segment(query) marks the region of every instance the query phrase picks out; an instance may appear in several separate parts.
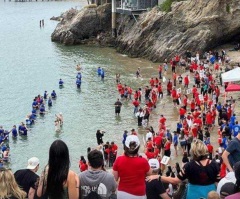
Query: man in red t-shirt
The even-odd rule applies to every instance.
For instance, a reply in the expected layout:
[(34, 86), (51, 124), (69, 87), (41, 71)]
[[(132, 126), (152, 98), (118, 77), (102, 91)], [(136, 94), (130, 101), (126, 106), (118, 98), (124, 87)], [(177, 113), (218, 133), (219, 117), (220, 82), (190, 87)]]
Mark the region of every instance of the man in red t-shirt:
[(183, 120), (185, 116), (186, 110), (183, 108), (185, 107), (181, 107), (179, 110), (180, 120)]
[(184, 78), (184, 88), (188, 88), (189, 82), (189, 76), (187, 74)]
[(139, 105), (140, 105), (140, 103), (136, 97), (135, 101), (134, 99), (132, 103), (134, 106), (134, 115), (137, 113)]
[(166, 118), (162, 115), (161, 114), (159, 121), (159, 123), (164, 125), (166, 121)]

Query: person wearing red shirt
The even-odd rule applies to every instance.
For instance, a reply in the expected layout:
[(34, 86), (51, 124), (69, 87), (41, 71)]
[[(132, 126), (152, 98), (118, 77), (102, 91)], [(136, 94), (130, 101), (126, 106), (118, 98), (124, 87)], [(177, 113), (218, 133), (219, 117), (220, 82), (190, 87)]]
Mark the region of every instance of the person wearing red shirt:
[(152, 77), (149, 82), (151, 87), (155, 87), (154, 86), (155, 81), (154, 81), (153, 77)]
[(123, 87), (121, 83), (119, 83), (118, 85), (117, 83), (117, 88), (119, 93), (121, 94), (121, 91)]
[(139, 157), (138, 153), (140, 146), (140, 142), (137, 136), (133, 135), (129, 135), (126, 139), (124, 149), (124, 155), (117, 158), (113, 166), (113, 174), (115, 178), (116, 181), (119, 181), (117, 196), (118, 199), (135, 198), (144, 199), (146, 195), (146, 187), (145, 180), (146, 176), (151, 175), (151, 170), (147, 160), (145, 158)]
[(159, 98), (163, 98), (163, 92), (161, 82), (159, 82), (158, 87), (158, 96)]
[(193, 97), (194, 99), (196, 92), (197, 94), (197, 89), (195, 85), (194, 84), (192, 90)]
[(146, 147), (146, 150), (145, 155), (146, 155), (148, 160), (156, 157), (156, 156), (152, 149), (147, 149)]
[(161, 114), (159, 121), (159, 123), (164, 124), (165, 124), (166, 120), (166, 118), (162, 115)]
[(178, 99), (177, 95), (177, 91), (174, 86), (171, 92), (171, 95), (173, 100), (174, 106), (175, 107)]
[(128, 89), (128, 99), (132, 99), (132, 88), (130, 87), (126, 88)]
[(124, 96), (124, 89), (123, 87), (120, 91), (120, 95), (122, 99)]
[(158, 135), (153, 138), (153, 142), (159, 150), (159, 154), (161, 152), (162, 140), (162, 136)]
[(158, 69), (159, 75), (159, 79), (162, 79), (162, 74), (163, 66), (161, 65), (159, 65)]
[(187, 74), (184, 78), (184, 88), (188, 88), (189, 82), (189, 76)]
[(165, 138), (164, 143), (165, 141), (164, 146), (164, 155), (170, 157), (171, 153), (170, 146), (171, 148), (171, 143), (169, 139), (170, 138)]
[(80, 166), (80, 171), (83, 172), (83, 171), (88, 170), (88, 166), (86, 162), (86, 160), (83, 160), (81, 165)]
[(188, 96), (186, 95), (184, 95), (183, 102), (183, 106), (185, 110), (187, 110), (188, 100)]
[(134, 106), (134, 115), (137, 113), (139, 105), (140, 105), (140, 103), (137, 99), (136, 97), (135, 100), (134, 99), (132, 103)]
[(197, 133), (198, 129), (197, 124), (193, 124), (192, 129), (191, 128), (193, 138), (197, 138)]
[(215, 71), (218, 71), (219, 69), (219, 64), (217, 63), (215, 63), (214, 68)]
[(206, 124), (208, 128), (209, 126), (209, 130), (212, 126), (212, 115), (210, 111), (207, 111), (206, 118)]
[(111, 142), (112, 151), (114, 155), (117, 155), (118, 146), (113, 142)]
[(138, 134), (135, 129), (132, 129), (131, 131), (131, 135), (136, 135), (137, 137)]
[(139, 95), (138, 97), (138, 91), (136, 90), (134, 94), (134, 99), (138, 99)]
[(183, 120), (185, 116), (186, 110), (183, 108), (185, 107), (181, 107), (179, 110), (180, 120)]
[(170, 78), (167, 84), (167, 95), (170, 95), (171, 94), (172, 86), (173, 86), (171, 81)]
[(195, 108), (195, 103), (194, 99), (192, 99), (190, 104), (190, 108), (191, 112), (194, 112)]
[(200, 115), (198, 118), (194, 119), (194, 122), (192, 123), (196, 123), (201, 129), (203, 124), (201, 117)]
[(157, 95), (155, 91), (153, 90), (152, 89), (151, 97), (154, 108), (156, 108), (157, 99)]
[(208, 142), (207, 146), (209, 154), (209, 159), (212, 160), (213, 151), (213, 147), (210, 142), (209, 144)]
[(175, 58), (176, 63), (179, 63), (180, 59), (180, 56), (178, 55), (176, 55)]

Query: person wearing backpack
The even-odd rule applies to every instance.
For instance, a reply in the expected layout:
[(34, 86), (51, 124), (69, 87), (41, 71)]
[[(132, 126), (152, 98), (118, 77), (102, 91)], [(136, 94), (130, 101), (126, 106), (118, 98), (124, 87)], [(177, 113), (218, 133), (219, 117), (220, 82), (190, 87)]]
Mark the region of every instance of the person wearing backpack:
[(104, 161), (103, 160), (103, 155), (100, 151), (96, 150), (94, 150), (88, 153), (88, 161), (89, 169), (79, 174), (80, 184), (80, 199), (111, 199), (115, 193), (117, 185), (114, 178), (112, 174), (107, 172), (108, 171), (103, 170)]

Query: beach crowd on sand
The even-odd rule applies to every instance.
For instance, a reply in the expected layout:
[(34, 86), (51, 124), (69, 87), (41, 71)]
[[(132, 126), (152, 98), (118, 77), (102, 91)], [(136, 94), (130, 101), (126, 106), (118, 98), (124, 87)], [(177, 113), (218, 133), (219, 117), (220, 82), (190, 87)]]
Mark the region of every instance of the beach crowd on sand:
[[(0, 169), (0, 180), (3, 185), (0, 194), (0, 198), (51, 198), (58, 199), (97, 198), (140, 199), (156, 199), (160, 198), (167, 199), (171, 198), (178, 199), (198, 199), (202, 198), (215, 199), (223, 198), (230, 199), (240, 198), (240, 128), (236, 112), (238, 99), (228, 98), (224, 95), (229, 82), (223, 82), (221, 74), (232, 69), (230, 65), (231, 60), (224, 50), (220, 52), (211, 51), (201, 54), (188, 51), (183, 55), (177, 55), (170, 60), (166, 60), (157, 67), (155, 77), (150, 78), (149, 84), (141, 88), (134, 88), (121, 82), (121, 74), (116, 74), (116, 91), (120, 96), (114, 104), (116, 117), (120, 116), (123, 102), (132, 104), (133, 114), (139, 129), (145, 129), (144, 142), (140, 142), (140, 135), (136, 129), (124, 130), (122, 140), (122, 146), (117, 146), (116, 141), (108, 142), (103, 142), (104, 131), (98, 129), (96, 133), (97, 147), (88, 147), (87, 152), (87, 158), (81, 156), (79, 162), (80, 173), (78, 175), (70, 169), (70, 162), (68, 146), (61, 140), (55, 140), (50, 147), (48, 165), (44, 166), (40, 176), (35, 173), (39, 170), (40, 160), (36, 157), (29, 158), (27, 168), (19, 170), (13, 173), (2, 165)], [(153, 128), (149, 120), (154, 109), (157, 110), (165, 98), (172, 102), (173, 113), (177, 113), (179, 119), (174, 129), (167, 128), (168, 124), (172, 123), (171, 119), (165, 116), (163, 111), (159, 114), (158, 128)], [(7, 137), (1, 127), (0, 131), (2, 147), (3, 157), (7, 150)], [(97, 68), (97, 74), (103, 79), (105, 74), (103, 69)], [(143, 76), (139, 67), (136, 72), (136, 81)], [(39, 100), (34, 98), (35, 106), (42, 106)], [(173, 156), (181, 161), (175, 163), (171, 160)], [(140, 151), (144, 147), (144, 154)], [(82, 80), (78, 77), (79, 72), (76, 78)]]

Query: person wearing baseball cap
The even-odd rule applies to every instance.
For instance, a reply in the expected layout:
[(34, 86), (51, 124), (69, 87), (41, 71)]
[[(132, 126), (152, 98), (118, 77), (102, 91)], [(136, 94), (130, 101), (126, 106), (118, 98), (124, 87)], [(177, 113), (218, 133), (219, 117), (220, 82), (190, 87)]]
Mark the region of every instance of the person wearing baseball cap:
[(117, 181), (119, 180), (119, 184), (117, 194), (117, 198), (120, 199), (132, 198), (145, 199), (146, 197), (146, 189), (145, 178), (146, 176), (151, 174), (152, 171), (146, 159), (139, 156), (138, 153), (140, 146), (140, 142), (139, 138), (135, 135), (128, 135), (125, 142), (124, 149), (124, 154), (123, 156), (119, 156), (114, 163), (113, 168), (113, 174), (115, 178), (116, 182)]
[[(163, 185), (161, 181), (162, 180), (157, 179), (150, 181), (146, 181), (146, 191), (147, 199), (160, 199), (158, 198), (166, 199), (170, 199), (170, 198), (166, 192), (166, 190)], [(150, 159), (148, 162), (150, 167), (152, 170), (152, 175), (158, 175), (159, 173), (160, 164), (158, 160), (156, 159)]]
[(38, 171), (39, 167), (39, 160), (37, 157), (33, 157), (28, 160), (28, 164), (26, 169), (22, 169), (15, 172), (14, 174), (16, 181), (21, 188), (22, 186), (23, 191), (24, 191), (27, 193), (28, 199), (33, 199), (36, 190), (35, 189), (35, 183), (38, 181), (39, 177), (36, 173)]

